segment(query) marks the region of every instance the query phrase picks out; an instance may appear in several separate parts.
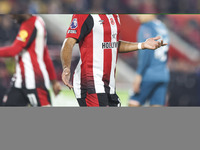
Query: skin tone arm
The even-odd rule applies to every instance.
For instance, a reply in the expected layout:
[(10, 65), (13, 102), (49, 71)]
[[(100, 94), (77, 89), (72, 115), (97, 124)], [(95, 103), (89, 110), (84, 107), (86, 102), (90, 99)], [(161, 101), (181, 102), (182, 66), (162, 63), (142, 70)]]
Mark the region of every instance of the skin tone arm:
[(61, 60), (63, 68), (62, 79), (65, 85), (69, 87), (69, 89), (73, 88), (73, 86), (69, 83), (70, 77), (70, 72), (71, 62), (72, 52), (73, 48), (77, 41), (76, 39), (72, 38), (68, 38), (68, 39), (64, 41), (63, 46), (61, 50)]
[[(65, 85), (69, 87), (69, 89), (73, 88), (73, 86), (69, 83), (70, 77), (70, 72), (71, 62), (72, 52), (73, 48), (77, 41), (76, 39), (72, 38), (68, 38), (68, 39), (64, 41), (63, 46), (61, 50), (61, 60), (63, 68), (62, 79)], [(162, 39), (159, 43), (159, 41), (155, 41), (160, 39), (160, 37), (156, 37), (154, 38), (150, 38), (146, 40), (146, 41), (142, 43), (142, 49), (150, 49), (154, 50), (162, 46), (168, 45), (163, 43)], [(138, 43), (133, 43), (122, 41), (120, 41), (119, 46), (119, 51), (120, 53), (124, 53), (138, 50)]]
[[(150, 49), (154, 50), (162, 46), (168, 45), (165, 42), (164, 44), (162, 40), (160, 41), (156, 41), (160, 39), (159, 35), (158, 37), (150, 38), (146, 40), (146, 41), (142, 43), (142, 49)], [(119, 53), (125, 53), (138, 50), (138, 43), (134, 43), (122, 41), (120, 41), (119, 46)]]

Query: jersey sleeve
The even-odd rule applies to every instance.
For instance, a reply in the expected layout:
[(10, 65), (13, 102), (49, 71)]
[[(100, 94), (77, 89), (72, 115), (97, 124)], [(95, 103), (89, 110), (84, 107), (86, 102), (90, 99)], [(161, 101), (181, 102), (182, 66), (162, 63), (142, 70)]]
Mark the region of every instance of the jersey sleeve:
[(26, 22), (22, 24), (19, 31), (17, 36), (15, 40), (11, 46), (4, 47), (0, 48), (0, 57), (13, 57), (19, 53), (24, 49), (28, 48), (35, 38), (36, 36), (36, 30), (34, 24), (26, 23)]
[(33, 22), (33, 24), (32, 25), (29, 21), (28, 23), (26, 22), (22, 24), (19, 31), (17, 36), (14, 42), (14, 44), (20, 45), (22, 47), (26, 49), (29, 47), (34, 40), (36, 36), (36, 32), (37, 32), (35, 27)]
[(77, 42), (80, 42), (83, 38), (89, 34), (93, 27), (93, 25), (94, 25), (92, 16), (88, 14), (74, 14), (72, 18), (71, 23), (67, 31), (66, 38), (73, 38), (77, 39)]
[[(150, 63), (151, 59), (154, 55), (154, 52), (151, 50), (147, 50), (148, 49), (144, 50), (139, 50), (138, 53), (138, 62), (137, 73), (143, 76)], [(154, 36), (152, 31), (149, 27), (143, 26), (141, 26), (138, 32), (138, 42), (145, 42), (145, 40), (149, 38)]]

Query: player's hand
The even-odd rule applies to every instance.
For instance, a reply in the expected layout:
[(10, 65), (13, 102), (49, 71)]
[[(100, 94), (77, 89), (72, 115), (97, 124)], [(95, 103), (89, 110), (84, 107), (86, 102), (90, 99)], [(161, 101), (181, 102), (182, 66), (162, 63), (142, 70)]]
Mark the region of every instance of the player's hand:
[(53, 91), (56, 97), (60, 92), (61, 90), (61, 85), (57, 80), (53, 80), (55, 81), (52, 81), (53, 87)]
[(133, 85), (133, 89), (134, 93), (140, 93), (140, 88), (142, 80), (142, 76), (140, 75), (136, 75)]
[(70, 69), (69, 68), (65, 68), (63, 71), (62, 76), (62, 80), (66, 86), (68, 86), (71, 91), (71, 87), (72, 88), (74, 87), (69, 83), (70, 77)]
[(150, 49), (154, 50), (161, 47), (162, 46), (168, 45), (166, 44), (168, 43), (163, 43), (163, 40), (157, 41), (162, 38), (159, 36), (156, 37), (147, 39), (146, 41), (142, 43), (142, 49)]

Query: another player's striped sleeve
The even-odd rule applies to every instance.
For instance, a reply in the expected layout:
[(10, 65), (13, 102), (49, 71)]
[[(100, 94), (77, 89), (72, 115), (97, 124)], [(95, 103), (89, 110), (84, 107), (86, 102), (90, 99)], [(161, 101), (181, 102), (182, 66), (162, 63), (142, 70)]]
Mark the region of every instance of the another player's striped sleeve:
[(24, 49), (27, 49), (30, 45), (35, 39), (36, 35), (36, 31), (37, 32), (34, 25), (34, 20), (31, 22), (24, 22), (21, 26), (17, 36), (15, 40), (11, 46), (4, 47), (0, 48), (0, 57), (13, 57), (19, 53)]

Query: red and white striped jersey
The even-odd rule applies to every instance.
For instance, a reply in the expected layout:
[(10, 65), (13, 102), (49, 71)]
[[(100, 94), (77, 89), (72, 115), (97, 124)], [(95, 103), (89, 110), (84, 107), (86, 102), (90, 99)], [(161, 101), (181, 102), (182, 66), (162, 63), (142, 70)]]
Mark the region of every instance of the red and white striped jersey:
[(79, 42), (80, 52), (80, 60), (75, 70), (73, 81), (73, 85), (76, 98), (81, 98), (82, 90), (87, 90), (88, 93), (104, 93), (115, 94), (116, 90), (115, 89), (115, 77), (116, 65), (118, 53), (118, 48), (120, 28), (120, 22), (118, 14), (98, 14), (84, 15), (76, 14), (78, 15), (73, 15), (71, 24), (67, 32), (66, 38), (75, 38)]
[(32, 17), (25, 21), (21, 24), (19, 32), (16, 38), (16, 39), (11, 47), (8, 47), (0, 48), (0, 56), (8, 57), (13, 56), (15, 56), (16, 62), (16, 72), (14, 76), (13, 77), (13, 86), (17, 88), (33, 89), (40, 88), (45, 88), (49, 89), (50, 85), (50, 79), (55, 81), (56, 77), (55, 71), (53, 65), (53, 64), (49, 56), (48, 49), (46, 43), (46, 33), (45, 24), (41, 17), (37, 16), (32, 16)]

